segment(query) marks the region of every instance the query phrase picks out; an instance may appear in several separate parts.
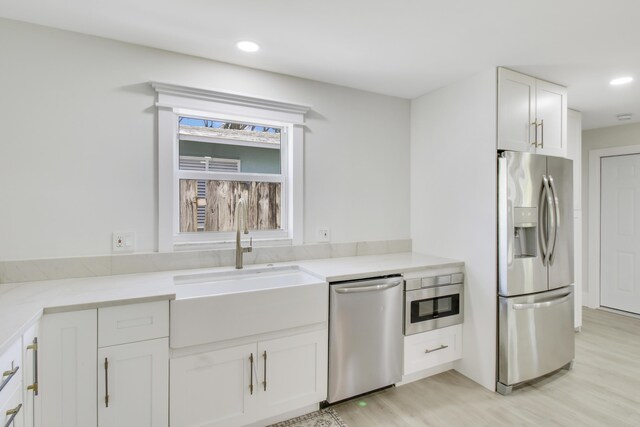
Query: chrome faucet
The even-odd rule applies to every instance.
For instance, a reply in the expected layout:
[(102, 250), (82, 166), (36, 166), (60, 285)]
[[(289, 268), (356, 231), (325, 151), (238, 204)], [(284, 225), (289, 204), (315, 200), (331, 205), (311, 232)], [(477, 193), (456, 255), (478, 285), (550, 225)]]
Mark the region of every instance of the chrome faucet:
[(246, 252), (252, 252), (252, 238), (250, 238), (250, 242), (248, 247), (243, 247), (241, 240), (241, 227), (240, 222), (242, 221), (244, 229), (242, 233), (248, 234), (247, 206), (246, 201), (241, 197), (236, 204), (235, 211), (236, 233), (236, 269), (243, 269), (243, 254)]

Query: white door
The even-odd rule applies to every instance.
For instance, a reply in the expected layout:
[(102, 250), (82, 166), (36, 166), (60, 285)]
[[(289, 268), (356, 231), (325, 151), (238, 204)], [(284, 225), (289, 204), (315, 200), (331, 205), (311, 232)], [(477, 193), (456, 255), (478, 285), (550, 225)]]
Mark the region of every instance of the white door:
[(327, 387), (327, 329), (258, 343), (259, 368), (259, 379), (258, 383), (262, 413), (265, 417), (280, 414), (325, 400)]
[(175, 427), (197, 426), (202, 427), (232, 427), (245, 425), (253, 421), (256, 416), (256, 406), (258, 385), (257, 372), (257, 348), (255, 343), (198, 354), (175, 358), (170, 361), (170, 426)]
[(531, 124), (535, 121), (535, 97), (536, 79), (507, 69), (499, 68), (498, 101), (498, 149), (526, 152), (535, 152), (534, 137), (535, 126)]
[(39, 396), (41, 400), (42, 420), (45, 427), (91, 427), (97, 425), (97, 370), (96, 366), (97, 352), (97, 309), (77, 311), (44, 315), (42, 320), (39, 347), (40, 368), (39, 373)]
[(134, 343), (105, 347), (98, 349), (98, 427), (168, 427), (168, 398), (169, 378), (168, 337)]
[(601, 297), (601, 306), (640, 314), (640, 236), (640, 154), (601, 158), (601, 275), (600, 279)]
[(536, 80), (536, 113), (538, 149), (535, 153), (540, 154), (562, 157), (566, 157), (567, 153), (567, 89), (561, 86), (540, 80)]

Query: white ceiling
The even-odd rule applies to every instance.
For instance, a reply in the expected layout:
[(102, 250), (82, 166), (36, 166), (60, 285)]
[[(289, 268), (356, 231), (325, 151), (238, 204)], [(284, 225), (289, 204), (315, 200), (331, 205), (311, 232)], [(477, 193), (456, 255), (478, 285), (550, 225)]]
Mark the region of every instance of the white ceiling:
[[(618, 125), (615, 114), (634, 113), (633, 121), (640, 121), (640, 1), (630, 0), (237, 0), (0, 0), (0, 16), (133, 43), (400, 97), (413, 98), (492, 66), (501, 65), (568, 86), (570, 107), (583, 112), (583, 129)], [(255, 40), (263, 47), (257, 54), (238, 52), (234, 44), (241, 39)], [(634, 75), (635, 81), (624, 87), (611, 87), (608, 80), (621, 75)]]

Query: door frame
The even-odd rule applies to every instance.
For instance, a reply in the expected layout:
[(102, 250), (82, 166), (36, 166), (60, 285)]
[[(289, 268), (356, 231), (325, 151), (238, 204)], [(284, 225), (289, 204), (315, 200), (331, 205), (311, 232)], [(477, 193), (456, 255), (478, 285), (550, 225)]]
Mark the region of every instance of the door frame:
[(605, 157), (640, 154), (640, 145), (632, 145), (590, 150), (589, 154), (589, 195), (588, 218), (588, 256), (587, 261), (593, 260), (595, 262), (588, 262), (588, 295), (585, 299), (588, 307), (593, 308), (600, 308), (600, 267), (601, 241), (600, 237), (601, 223), (601, 159)]

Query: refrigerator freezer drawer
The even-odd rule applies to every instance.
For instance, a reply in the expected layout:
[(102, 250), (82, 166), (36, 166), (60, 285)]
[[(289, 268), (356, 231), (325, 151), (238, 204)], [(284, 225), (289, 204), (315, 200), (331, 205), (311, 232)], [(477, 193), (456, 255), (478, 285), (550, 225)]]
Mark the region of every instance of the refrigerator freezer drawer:
[(573, 360), (575, 352), (573, 319), (574, 303), (573, 285), (562, 288), (531, 295), (512, 297), (499, 297), (499, 382), (507, 386), (512, 385), (544, 375), (560, 368)]

